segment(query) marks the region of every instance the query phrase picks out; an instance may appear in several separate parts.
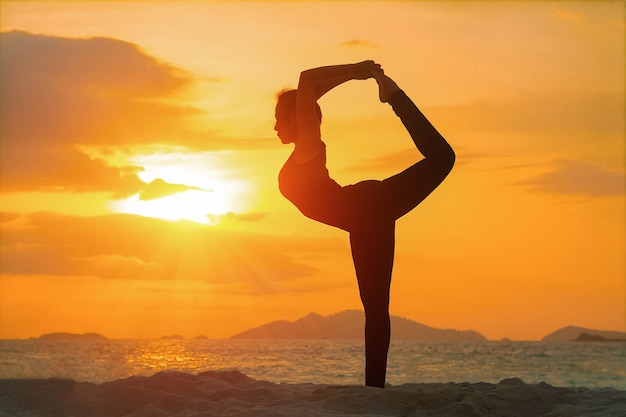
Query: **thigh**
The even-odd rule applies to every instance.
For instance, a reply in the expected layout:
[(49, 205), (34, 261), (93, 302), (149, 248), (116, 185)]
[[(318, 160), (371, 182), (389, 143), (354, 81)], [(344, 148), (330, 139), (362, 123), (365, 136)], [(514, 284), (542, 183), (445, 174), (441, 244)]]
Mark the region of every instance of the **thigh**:
[(424, 159), (406, 169), (400, 173), (386, 179), (381, 182), (381, 197), (386, 203), (386, 215), (393, 219), (397, 219), (410, 211), (422, 202), (444, 179), (445, 175), (432, 167), (432, 162)]
[(388, 223), (394, 220), (390, 214), (389, 209), (385, 200), (384, 189), (381, 181), (375, 180), (366, 180), (353, 185), (344, 187), (345, 194), (346, 216), (349, 226), (349, 231), (358, 231), (362, 233), (366, 232), (374, 226)]

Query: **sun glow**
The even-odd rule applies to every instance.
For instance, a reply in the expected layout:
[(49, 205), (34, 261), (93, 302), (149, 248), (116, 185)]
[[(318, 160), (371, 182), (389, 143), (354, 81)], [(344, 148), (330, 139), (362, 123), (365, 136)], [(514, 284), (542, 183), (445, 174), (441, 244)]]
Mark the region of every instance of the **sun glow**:
[(234, 211), (234, 202), (225, 200), (223, 196), (215, 195), (215, 193), (203, 191), (187, 191), (160, 198), (149, 200), (141, 200), (139, 195), (134, 195), (127, 199), (115, 203), (114, 206), (115, 211), (131, 214), (135, 214), (147, 217), (151, 217), (160, 218), (166, 220), (189, 220), (200, 223), (207, 224), (213, 224), (217, 222), (219, 217)]
[(244, 181), (233, 178), (233, 170), (225, 166), (225, 155), (218, 153), (156, 153), (132, 158), (133, 163), (144, 168), (137, 175), (147, 185), (143, 191), (123, 200), (117, 200), (112, 205), (112, 209), (117, 212), (132, 214), (169, 220), (188, 220), (205, 224), (216, 224), (222, 216), (243, 210), (247, 204), (246, 199), (248, 185)]

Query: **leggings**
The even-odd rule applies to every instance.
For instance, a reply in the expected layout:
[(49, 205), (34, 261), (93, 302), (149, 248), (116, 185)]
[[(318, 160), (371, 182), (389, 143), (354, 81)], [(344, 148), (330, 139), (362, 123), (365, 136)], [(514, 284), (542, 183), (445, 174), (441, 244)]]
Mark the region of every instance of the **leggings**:
[[(450, 170), (441, 167), (442, 163), (436, 158), (429, 159), (428, 156), (400, 173), (381, 181), (370, 180), (344, 187), (349, 196), (347, 200), (350, 206), (349, 227), (351, 250), (359, 288), (360, 296), (365, 312), (365, 375), (366, 385), (384, 387), (386, 374), (387, 355), (390, 341), (389, 295), (394, 257), (395, 233), (395, 221), (415, 207), (433, 191), (445, 177)], [(424, 139), (418, 139), (424, 132), (424, 117), (414, 104), (403, 92), (399, 90), (390, 98), (389, 103), (419, 148)]]

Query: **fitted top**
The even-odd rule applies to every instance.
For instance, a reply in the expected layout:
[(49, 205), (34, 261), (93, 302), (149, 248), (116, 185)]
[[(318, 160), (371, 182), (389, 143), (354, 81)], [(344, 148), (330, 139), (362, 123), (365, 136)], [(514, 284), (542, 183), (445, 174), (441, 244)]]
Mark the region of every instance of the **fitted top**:
[(344, 223), (342, 210), (344, 195), (342, 187), (330, 177), (326, 165), (326, 146), (322, 141), (322, 147), (314, 158), (301, 164), (294, 161), (293, 152), (279, 172), (278, 180), (280, 193), (290, 201), (307, 217), (334, 226), (341, 227)]

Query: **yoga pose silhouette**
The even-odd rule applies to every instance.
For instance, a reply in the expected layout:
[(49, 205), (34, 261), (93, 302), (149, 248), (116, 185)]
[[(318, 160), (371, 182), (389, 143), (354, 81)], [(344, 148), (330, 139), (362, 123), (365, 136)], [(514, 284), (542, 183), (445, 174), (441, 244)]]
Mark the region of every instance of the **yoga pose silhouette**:
[[(454, 165), (455, 155), (450, 146), (393, 80), (386, 75), (379, 64), (371, 60), (354, 64), (336, 65), (309, 69), (301, 73), (297, 90), (288, 90), (279, 94), (275, 110), (276, 123), (274, 128), (283, 144), (295, 143), (294, 150), (279, 173), (279, 190), (289, 200), (308, 218), (349, 231), (352, 256), (365, 315), (365, 385), (384, 387), (390, 336), (389, 295), (394, 255), (395, 221), (418, 205), (442, 182)], [(378, 84), (380, 101), (389, 103), (406, 128), (424, 158), (398, 174), (384, 180), (366, 180), (353, 185), (341, 186), (330, 177), (326, 165), (326, 148), (320, 134), (321, 112), (316, 100), (333, 88), (349, 80), (362, 80), (374, 77)]]

